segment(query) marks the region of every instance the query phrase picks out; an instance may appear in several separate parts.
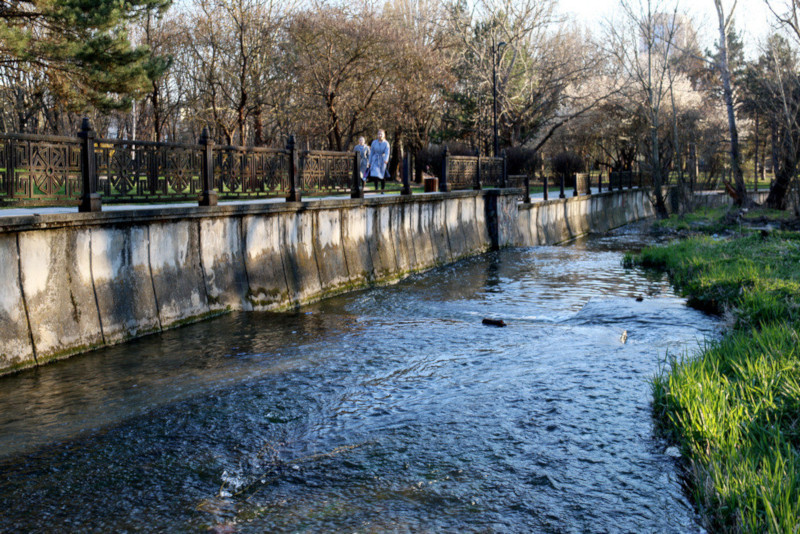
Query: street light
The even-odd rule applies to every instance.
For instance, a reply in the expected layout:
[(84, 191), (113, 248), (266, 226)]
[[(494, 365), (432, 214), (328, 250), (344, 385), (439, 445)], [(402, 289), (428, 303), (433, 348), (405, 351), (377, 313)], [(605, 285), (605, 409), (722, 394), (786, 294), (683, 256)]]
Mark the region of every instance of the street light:
[(493, 45), (492, 56), (493, 78), (493, 127), (494, 157), (497, 157), (499, 151), (498, 144), (497, 110), (497, 82), (496, 77), (497, 55), (500, 49), (506, 45), (506, 42), (501, 42), (494, 46)]

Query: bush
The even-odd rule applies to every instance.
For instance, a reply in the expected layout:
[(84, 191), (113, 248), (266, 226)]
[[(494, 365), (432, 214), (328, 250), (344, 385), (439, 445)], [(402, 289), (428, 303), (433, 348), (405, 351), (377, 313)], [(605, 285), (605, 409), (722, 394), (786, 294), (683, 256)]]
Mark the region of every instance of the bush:
[(522, 146), (518, 147), (511, 147), (506, 150), (507, 160), (507, 170), (509, 175), (527, 175), (532, 177), (537, 170), (541, 169), (542, 163), (542, 158), (536, 151), (527, 147)]
[(569, 177), (576, 173), (584, 172), (584, 161), (581, 156), (573, 152), (566, 151), (556, 154), (551, 161), (551, 165), (554, 172), (558, 175), (564, 175), (565, 177)]

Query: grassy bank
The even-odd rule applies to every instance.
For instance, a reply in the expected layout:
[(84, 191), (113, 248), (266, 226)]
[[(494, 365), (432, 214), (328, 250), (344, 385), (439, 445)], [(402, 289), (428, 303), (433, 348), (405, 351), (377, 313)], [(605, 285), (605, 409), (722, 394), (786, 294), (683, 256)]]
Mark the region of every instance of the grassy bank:
[[(724, 211), (696, 214), (690, 224), (718, 235), (696, 235), (663, 247), (651, 247), (626, 261), (668, 272), (675, 286), (698, 308), (725, 315), (730, 326), (722, 340), (708, 343), (700, 354), (671, 360), (662, 374), (653, 380), (654, 412), (659, 427), (680, 446), (687, 461), (691, 490), (708, 528), (715, 531), (750, 532), (797, 532), (800, 528), (800, 319), (800, 232), (747, 230), (747, 226), (732, 224)], [(678, 227), (687, 221), (674, 219), (661, 225)]]

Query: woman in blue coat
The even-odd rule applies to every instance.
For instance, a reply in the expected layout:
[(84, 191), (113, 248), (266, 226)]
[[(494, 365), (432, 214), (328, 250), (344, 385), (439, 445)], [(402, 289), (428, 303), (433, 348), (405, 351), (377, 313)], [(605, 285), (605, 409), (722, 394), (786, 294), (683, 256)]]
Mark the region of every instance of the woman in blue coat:
[(378, 181), (380, 180), (382, 194), (385, 187), (385, 177), (390, 155), (390, 146), (387, 140), (383, 129), (378, 129), (378, 138), (372, 141), (369, 151), (370, 169), (369, 168), (370, 177), (375, 180), (375, 190), (378, 191)]
[(370, 149), (365, 143), (365, 137), (359, 137), (358, 143), (353, 150), (359, 155), (359, 169), (362, 182), (366, 182), (367, 178), (367, 172), (369, 168), (369, 161)]

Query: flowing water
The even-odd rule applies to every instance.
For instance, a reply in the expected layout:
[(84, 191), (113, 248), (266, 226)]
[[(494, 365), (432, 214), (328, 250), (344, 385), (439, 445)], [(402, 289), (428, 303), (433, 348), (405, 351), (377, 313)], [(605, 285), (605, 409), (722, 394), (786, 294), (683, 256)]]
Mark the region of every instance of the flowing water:
[[(698, 532), (695, 514), (683, 494), (675, 460), (665, 453), (666, 444), (654, 435), (648, 382), (666, 356), (696, 347), (703, 337), (717, 335), (718, 321), (686, 307), (663, 277), (621, 267), (622, 251), (639, 247), (645, 238), (633, 231), (594, 237), (565, 246), (498, 251), (411, 277), (398, 283), (325, 300), (294, 313), (236, 313), (0, 379), (0, 532), (214, 531), (219, 532), (453, 532)], [(505, 319), (506, 329), (481, 325), (484, 316)]]

